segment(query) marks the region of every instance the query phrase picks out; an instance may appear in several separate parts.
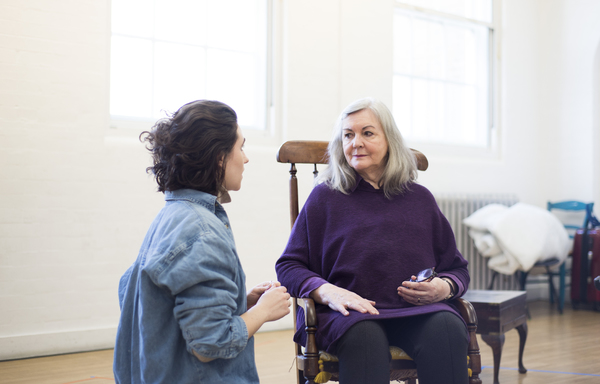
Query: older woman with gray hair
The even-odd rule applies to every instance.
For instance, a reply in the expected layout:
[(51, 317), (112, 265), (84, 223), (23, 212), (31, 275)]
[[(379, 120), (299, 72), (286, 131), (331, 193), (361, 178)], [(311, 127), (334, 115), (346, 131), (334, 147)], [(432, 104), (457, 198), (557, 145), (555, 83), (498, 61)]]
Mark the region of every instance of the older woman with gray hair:
[[(318, 330), (316, 335), (319, 348), (339, 356), (340, 383), (389, 383), (389, 345), (399, 346), (416, 361), (420, 383), (466, 383), (468, 379), (467, 360), (468, 335), (466, 325), (451, 301), (466, 292), (470, 280), (466, 261), (457, 249), (450, 225), (439, 209), (432, 194), (424, 187), (416, 183), (417, 175), (416, 159), (405, 143), (388, 108), (378, 100), (366, 98), (351, 103), (338, 117), (328, 149), (329, 165), (323, 172), (298, 217), (285, 250), (276, 265), (278, 278), (293, 296), (314, 299), (317, 304)], [(304, 315), (300, 309), (298, 316), (298, 329), (293, 339), (305, 345)]]

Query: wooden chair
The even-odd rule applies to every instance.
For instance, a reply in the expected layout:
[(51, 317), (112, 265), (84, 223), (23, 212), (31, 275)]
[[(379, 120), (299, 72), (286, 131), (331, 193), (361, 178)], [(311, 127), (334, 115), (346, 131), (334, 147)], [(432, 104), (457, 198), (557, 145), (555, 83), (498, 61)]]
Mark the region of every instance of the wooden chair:
[[(317, 348), (315, 336), (317, 328), (317, 321), (314, 301), (310, 299), (293, 298), (294, 329), (296, 329), (296, 314), (299, 304), (304, 308), (306, 322), (307, 342), (305, 350), (298, 344), (295, 345), (296, 352), (297, 382), (306, 384), (323, 383), (329, 380), (338, 381), (338, 364), (335, 358), (325, 354), (321, 355)], [(318, 175), (317, 164), (327, 164), (327, 150), (328, 142), (322, 141), (288, 141), (281, 146), (277, 154), (277, 161), (281, 163), (290, 163), (290, 215), (292, 228), (299, 213), (297, 173), (296, 164), (314, 164), (314, 177)], [(467, 324), (470, 340), (468, 349), (469, 365), (469, 384), (482, 384), (479, 376), (481, 369), (480, 354), (476, 336), (477, 320), (475, 311), (471, 303), (459, 297), (455, 302), (461, 315)], [(392, 354), (393, 358), (390, 364), (390, 380), (404, 381), (410, 384), (416, 384), (417, 375), (416, 366), (413, 360), (405, 354), (398, 353), (399, 347)], [(427, 169), (428, 163), (427, 159), (421, 152), (413, 150), (416, 156), (419, 170), (423, 171)]]

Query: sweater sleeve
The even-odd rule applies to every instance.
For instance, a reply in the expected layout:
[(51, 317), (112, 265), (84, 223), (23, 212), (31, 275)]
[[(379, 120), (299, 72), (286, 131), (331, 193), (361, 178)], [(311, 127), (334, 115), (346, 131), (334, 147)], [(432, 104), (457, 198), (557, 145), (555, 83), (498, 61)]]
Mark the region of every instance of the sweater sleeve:
[(328, 282), (317, 273), (309, 270), (309, 261), (310, 257), (307, 218), (307, 208), (308, 204), (305, 204), (298, 217), (293, 228), (286, 247), (275, 266), (277, 274), (278, 281), (287, 288), (289, 293), (294, 297), (306, 298), (315, 289)]
[(453, 231), (448, 221), (437, 205), (433, 196), (431, 194), (432, 214), (432, 232), (431, 234), (438, 265), (437, 271), (440, 277), (449, 277), (457, 284), (457, 291), (454, 297), (461, 297), (466, 291), (470, 281), (469, 273), (467, 268), (468, 262), (462, 255), (457, 248)]

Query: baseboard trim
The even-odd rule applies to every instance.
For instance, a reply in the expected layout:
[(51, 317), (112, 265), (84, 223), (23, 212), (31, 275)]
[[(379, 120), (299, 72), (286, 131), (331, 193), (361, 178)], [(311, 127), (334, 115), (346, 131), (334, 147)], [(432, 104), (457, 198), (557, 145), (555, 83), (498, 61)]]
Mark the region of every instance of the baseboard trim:
[(0, 360), (8, 360), (61, 354), (82, 352), (113, 348), (115, 343), (117, 328), (115, 327), (108, 328), (85, 330), (62, 332), (39, 334), (4, 337), (0, 337)]
[[(536, 275), (528, 277), (526, 288), (527, 292), (527, 301), (549, 300), (549, 286), (548, 281), (546, 276)], [(570, 302), (570, 276), (566, 276), (565, 298), (565, 302)], [(558, 278), (555, 278), (554, 281), (556, 290), (559, 286)]]
[[(14, 336), (8, 337), (0, 337), (0, 361), (73, 353), (114, 348), (117, 330), (116, 326), (109, 328), (52, 333)], [(291, 319), (283, 319), (278, 321), (264, 324), (261, 328), (259, 332), (266, 332), (293, 329)]]

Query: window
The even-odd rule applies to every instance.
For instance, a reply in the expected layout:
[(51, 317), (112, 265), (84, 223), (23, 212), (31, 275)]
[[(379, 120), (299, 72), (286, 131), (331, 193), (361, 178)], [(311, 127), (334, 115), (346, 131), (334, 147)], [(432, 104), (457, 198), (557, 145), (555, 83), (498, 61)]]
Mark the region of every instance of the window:
[(153, 121), (165, 116), (165, 112), (173, 112), (187, 102), (199, 99), (214, 99), (227, 103), (237, 112), (239, 124), (244, 128), (266, 130), (267, 92), (267, 0), (113, 0), (111, 5), (112, 20), (110, 112), (113, 127), (133, 121)]
[(489, 148), (492, 140), (491, 133), (494, 126), (493, 87), (493, 33), (492, 0), (397, 0), (394, 16), (394, 46), (393, 113), (403, 135), (410, 141), (449, 145), (460, 145), (478, 148)]

